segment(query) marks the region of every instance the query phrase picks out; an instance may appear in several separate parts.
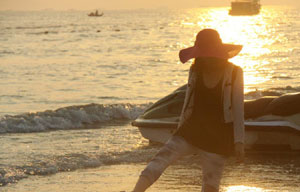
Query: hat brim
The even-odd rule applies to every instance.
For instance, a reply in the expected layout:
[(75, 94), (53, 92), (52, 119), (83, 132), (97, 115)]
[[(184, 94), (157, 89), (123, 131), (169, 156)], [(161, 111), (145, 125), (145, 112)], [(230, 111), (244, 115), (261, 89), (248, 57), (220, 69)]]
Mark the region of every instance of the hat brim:
[(239, 53), (242, 49), (243, 46), (241, 45), (227, 44), (222, 44), (221, 46), (215, 49), (211, 49), (199, 50), (201, 49), (195, 46), (183, 49), (179, 52), (179, 57), (181, 62), (184, 63), (193, 58), (204, 57), (214, 57), (224, 59), (229, 59), (239, 54)]

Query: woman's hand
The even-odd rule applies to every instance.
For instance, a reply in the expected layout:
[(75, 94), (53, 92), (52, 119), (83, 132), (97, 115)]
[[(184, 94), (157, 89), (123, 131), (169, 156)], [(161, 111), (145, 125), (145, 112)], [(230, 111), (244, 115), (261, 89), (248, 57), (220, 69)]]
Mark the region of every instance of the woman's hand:
[(236, 142), (238, 143), (235, 143), (235, 153), (236, 159), (238, 163), (242, 163), (244, 160), (245, 153), (244, 150), (244, 144), (240, 142)]

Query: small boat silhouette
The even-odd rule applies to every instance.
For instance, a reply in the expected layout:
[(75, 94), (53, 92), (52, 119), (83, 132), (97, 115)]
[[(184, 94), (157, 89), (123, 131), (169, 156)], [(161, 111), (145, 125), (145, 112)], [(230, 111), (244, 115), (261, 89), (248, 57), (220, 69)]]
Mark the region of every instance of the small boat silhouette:
[(89, 16), (100, 17), (104, 15), (104, 13), (103, 12), (99, 14), (97, 9), (95, 12), (92, 12), (87, 15)]

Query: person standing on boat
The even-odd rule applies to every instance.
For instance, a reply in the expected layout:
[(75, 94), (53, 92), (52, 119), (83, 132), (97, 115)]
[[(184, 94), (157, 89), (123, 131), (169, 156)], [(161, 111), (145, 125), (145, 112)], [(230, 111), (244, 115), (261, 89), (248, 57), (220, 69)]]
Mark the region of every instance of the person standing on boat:
[(202, 192), (218, 192), (225, 161), (228, 157), (235, 153), (238, 162), (242, 162), (244, 158), (244, 99), (243, 70), (239, 67), (229, 62), (228, 59), (237, 55), (242, 49), (242, 45), (224, 44), (217, 31), (212, 29), (204, 29), (198, 33), (193, 47), (184, 49), (179, 52), (180, 61), (184, 63), (193, 58), (194, 62), (190, 68), (187, 89), (184, 103), (177, 130), (164, 146), (163, 146), (142, 172), (133, 191), (136, 192), (143, 192), (154, 183), (171, 163), (183, 156), (197, 153), (200, 157), (199, 163), (201, 164), (203, 175), (202, 188)]

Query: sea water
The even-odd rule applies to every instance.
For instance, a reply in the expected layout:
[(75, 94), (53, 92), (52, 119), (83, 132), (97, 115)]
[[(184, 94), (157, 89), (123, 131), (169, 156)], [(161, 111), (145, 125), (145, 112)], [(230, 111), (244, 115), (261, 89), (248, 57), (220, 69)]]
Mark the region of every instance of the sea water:
[[(160, 147), (149, 145), (147, 140), (142, 138), (137, 128), (131, 126), (130, 122), (136, 118), (154, 102), (186, 83), (190, 62), (182, 66), (178, 59), (178, 50), (193, 45), (196, 33), (203, 28), (213, 28), (218, 30), (224, 43), (243, 44), (243, 51), (230, 61), (244, 68), (245, 94), (247, 99), (252, 99), (267, 95), (278, 95), (300, 91), (300, 39), (300, 12), (297, 8), (283, 7), (263, 7), (261, 14), (254, 16), (233, 17), (228, 15), (228, 8), (168, 9), (149, 9), (105, 11), (104, 17), (88, 17), (86, 11), (53, 11), (49, 10), (28, 12), (0, 11), (0, 140), (0, 191), (99, 191), (104, 192), (130, 190), (144, 166)], [(221, 191), (287, 191), (292, 192), (300, 191), (300, 157), (296, 154), (273, 154), (257, 155), (248, 155), (244, 164), (238, 166), (233, 160), (229, 161), (224, 173)], [(150, 191), (200, 191), (201, 183), (201, 169), (196, 158), (184, 158), (169, 168)]]

